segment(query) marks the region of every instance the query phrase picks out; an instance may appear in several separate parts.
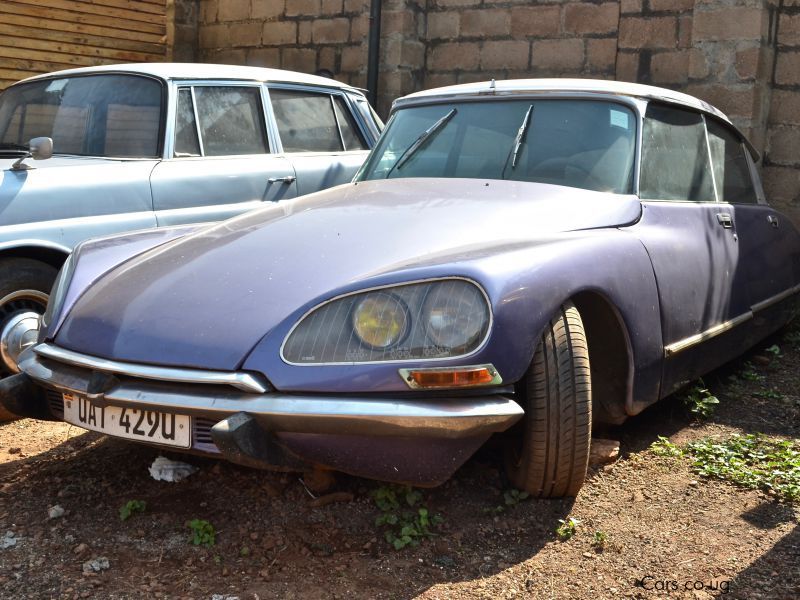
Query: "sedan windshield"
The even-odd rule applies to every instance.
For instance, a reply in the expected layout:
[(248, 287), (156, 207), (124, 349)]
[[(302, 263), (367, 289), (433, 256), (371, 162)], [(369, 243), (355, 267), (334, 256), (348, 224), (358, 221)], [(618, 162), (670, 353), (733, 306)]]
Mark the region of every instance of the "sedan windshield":
[(588, 100), (530, 99), (524, 100), (489, 100), (410, 107), (397, 111), (359, 176), (359, 180), (418, 177), (505, 179), (553, 184), (614, 193), (631, 193), (636, 139), (636, 119), (629, 108), (615, 102)]
[(159, 135), (162, 105), (162, 88), (160, 83), (150, 78), (127, 75), (94, 75), (41, 80), (10, 87), (0, 97), (0, 152), (28, 146), (30, 138), (43, 136), (53, 138), (53, 153), (89, 156), (120, 157), (157, 157), (159, 152)]

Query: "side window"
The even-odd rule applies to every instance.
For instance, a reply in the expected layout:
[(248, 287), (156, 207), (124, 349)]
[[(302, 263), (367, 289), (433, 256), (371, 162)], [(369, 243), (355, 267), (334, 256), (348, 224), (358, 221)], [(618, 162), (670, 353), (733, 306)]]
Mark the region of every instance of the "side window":
[(270, 96), (283, 147), (286, 152), (329, 152), (368, 149), (347, 106), (341, 98), (330, 94), (281, 89), (270, 89)]
[(704, 123), (702, 116), (694, 112), (650, 103), (644, 119), (640, 187), (640, 196), (644, 199), (694, 201), (715, 201), (714, 189)]
[(191, 89), (187, 88), (179, 89), (176, 116), (174, 156), (179, 157), (200, 156), (202, 153), (200, 148)]
[(197, 117), (204, 156), (245, 155), (266, 153), (268, 148), (260, 92), (260, 88), (235, 86), (223, 87), (195, 86), (194, 91)]
[(721, 201), (731, 203), (757, 203), (757, 194), (753, 183), (744, 145), (740, 138), (724, 126), (711, 119), (707, 119), (709, 143), (716, 184)]

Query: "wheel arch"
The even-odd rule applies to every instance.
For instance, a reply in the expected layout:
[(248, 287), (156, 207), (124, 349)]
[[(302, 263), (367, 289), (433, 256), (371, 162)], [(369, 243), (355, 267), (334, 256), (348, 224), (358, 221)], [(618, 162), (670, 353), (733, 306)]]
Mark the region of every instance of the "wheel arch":
[(592, 383), (592, 397), (593, 419), (595, 423), (620, 424), (629, 416), (628, 409), (633, 393), (634, 371), (634, 359), (628, 331), (621, 314), (615, 305), (604, 295), (596, 291), (580, 291), (569, 298), (577, 308), (582, 320), (588, 344)]
[(22, 240), (17, 242), (6, 244), (0, 244), (0, 260), (8, 258), (25, 258), (38, 261), (49, 265), (59, 270), (70, 253), (71, 249), (61, 245), (47, 242)]

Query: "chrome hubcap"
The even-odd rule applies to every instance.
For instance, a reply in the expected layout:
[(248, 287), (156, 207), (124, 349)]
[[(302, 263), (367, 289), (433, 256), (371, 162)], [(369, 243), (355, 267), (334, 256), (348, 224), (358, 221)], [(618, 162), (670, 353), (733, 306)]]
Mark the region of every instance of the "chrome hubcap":
[(0, 378), (3, 371), (19, 372), (18, 363), (18, 358), (23, 351), (36, 343), (40, 324), (40, 316), (44, 311), (48, 297), (45, 293), (35, 290), (21, 290), (12, 293), (0, 299)]

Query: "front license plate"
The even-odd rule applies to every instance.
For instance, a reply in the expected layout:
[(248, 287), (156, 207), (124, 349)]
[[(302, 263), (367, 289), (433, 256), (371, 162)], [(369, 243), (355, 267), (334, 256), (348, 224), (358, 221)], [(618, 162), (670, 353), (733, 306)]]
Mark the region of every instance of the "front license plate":
[(80, 427), (104, 433), (112, 436), (178, 447), (187, 448), (191, 446), (191, 420), (190, 416), (114, 406), (97, 406), (84, 397), (64, 393), (63, 397), (64, 405), (64, 420)]

